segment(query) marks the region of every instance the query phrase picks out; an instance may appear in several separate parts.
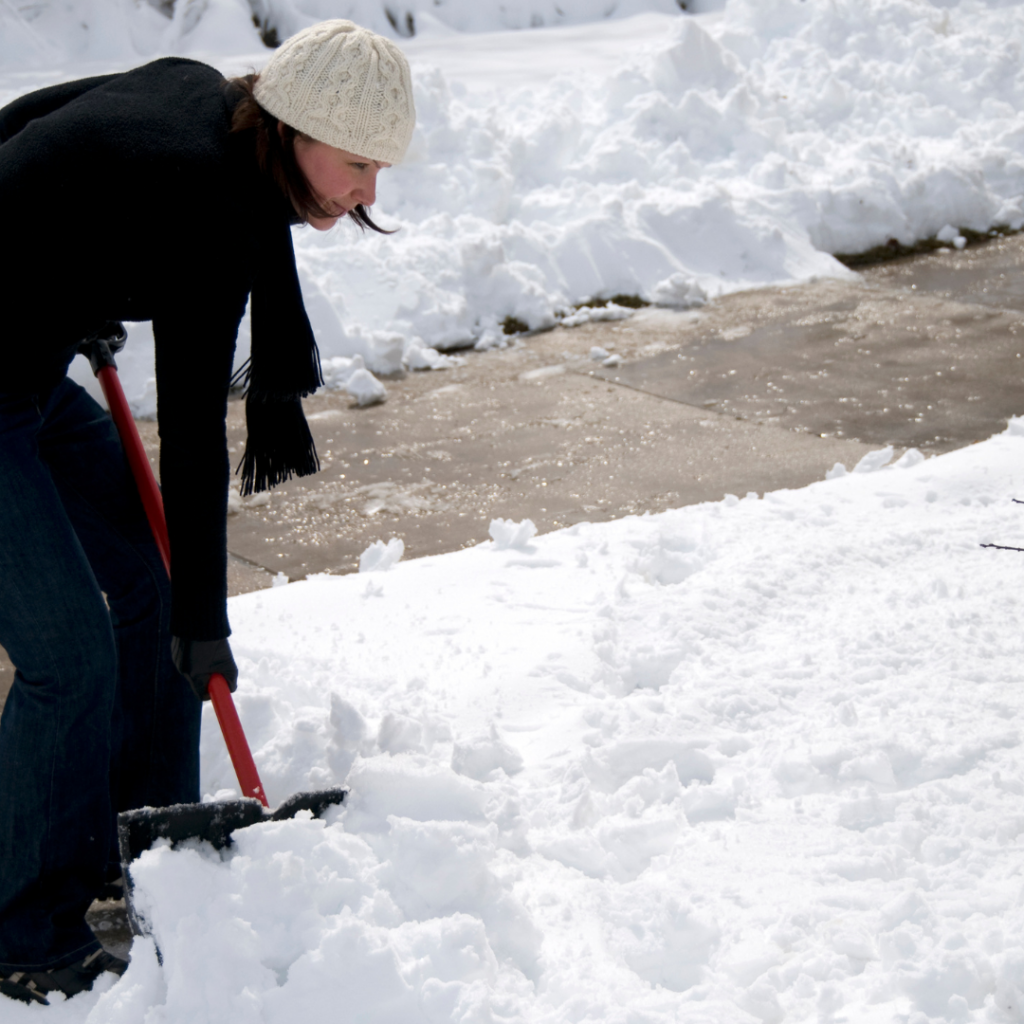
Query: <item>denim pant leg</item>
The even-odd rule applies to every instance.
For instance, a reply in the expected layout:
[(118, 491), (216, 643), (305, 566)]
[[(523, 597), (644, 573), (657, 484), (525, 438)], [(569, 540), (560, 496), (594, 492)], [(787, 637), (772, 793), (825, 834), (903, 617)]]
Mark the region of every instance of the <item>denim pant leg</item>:
[[(170, 584), (112, 419), (79, 387), (67, 379), (41, 439), (41, 452), (107, 601), (118, 653), (118, 698), (115, 703), (111, 769), (111, 797), (114, 812), (140, 807), (199, 801), (199, 735), (202, 705), (172, 662), (169, 639), (171, 602)], [(61, 425), (69, 421), (75, 425), (70, 435)], [(116, 874), (120, 864), (115, 850), (112, 862)]]
[(73, 382), (66, 380), (52, 392), (34, 399), (0, 396), (0, 638), (17, 670), (0, 723), (0, 968), (21, 969), (63, 966), (98, 947), (82, 917), (106, 875), (111, 856), (115, 812), (128, 806), (196, 800), (199, 704), (171, 664), (167, 641), (168, 587), (110, 418)]

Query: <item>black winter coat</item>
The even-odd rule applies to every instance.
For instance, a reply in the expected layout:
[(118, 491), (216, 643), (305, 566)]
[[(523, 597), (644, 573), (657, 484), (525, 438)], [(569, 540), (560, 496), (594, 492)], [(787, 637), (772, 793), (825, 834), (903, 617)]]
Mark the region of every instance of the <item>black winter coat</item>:
[(193, 61), (168, 57), (128, 72), (57, 85), (22, 97), (0, 111), (0, 222), (8, 263), (0, 284), (4, 314), (0, 337), (0, 392), (36, 393), (56, 384), (66, 372), (78, 342), (103, 320), (152, 321), (155, 341), (161, 478), (172, 551), (172, 633), (190, 639), (215, 640), (229, 635), (226, 607), (226, 508), (229, 468), (225, 426), (227, 394), (237, 330), (251, 290), (254, 298), (253, 332), (274, 333), (284, 345), (294, 333), (309, 333), (296, 274), (289, 226), (296, 218), (289, 202), (257, 166), (251, 133), (230, 134), (231, 112), (239, 97), (215, 69)]

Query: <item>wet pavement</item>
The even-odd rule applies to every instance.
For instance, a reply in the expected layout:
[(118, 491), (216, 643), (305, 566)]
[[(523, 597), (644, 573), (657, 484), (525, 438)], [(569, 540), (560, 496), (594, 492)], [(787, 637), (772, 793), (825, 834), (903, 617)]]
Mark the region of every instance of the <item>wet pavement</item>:
[[(675, 314), (653, 314), (609, 337), (609, 330), (556, 331), (532, 338), (512, 350), (469, 355), (465, 367), (390, 381), (388, 403), (359, 411), (337, 394), (312, 399), (307, 408), (325, 468), (316, 478), (293, 481), (269, 495), (241, 501), (229, 524), (230, 550), (254, 564), (295, 579), (314, 572), (348, 572), (357, 568), (360, 553), (374, 540), (401, 537), (408, 557), (434, 554), (485, 541), (492, 518), (533, 519), (542, 532), (585, 520), (603, 520), (722, 497), (727, 490), (762, 490), (799, 485), (820, 477), (836, 460), (858, 459), (866, 447), (837, 439), (830, 442), (725, 418), (680, 402), (669, 401), (595, 377), (588, 350), (598, 342), (630, 350), (671, 345), (693, 322)], [(241, 452), (243, 431), (232, 421), (229, 436)]]
[(597, 373), (600, 377), (671, 401), (682, 402), (724, 415), (827, 437), (844, 437), (875, 445), (913, 446), (930, 453), (948, 451), (999, 432), (1009, 416), (1021, 412), (1024, 328), (1019, 312), (942, 298), (926, 292), (902, 293), (867, 287), (844, 287), (819, 297), (834, 299), (800, 315), (777, 315), (727, 327), (656, 356)]
[[(619, 323), (597, 323), (535, 335), (506, 350), (466, 354), (464, 367), (388, 381), (389, 399), (383, 406), (357, 410), (340, 394), (317, 396), (308, 403), (310, 422), (324, 462), (323, 473), (239, 503), (229, 525), (230, 548), (253, 567), (298, 579), (311, 572), (353, 572), (361, 551), (374, 540), (402, 537), (408, 558), (437, 553), (487, 540), (490, 518), (532, 518), (542, 532), (585, 520), (603, 520), (737, 494), (804, 485), (821, 477), (837, 460), (851, 466), (867, 451), (886, 444), (938, 454), (989, 437), (1024, 408), (1021, 361), (1024, 350), (1024, 238), (1019, 236), (879, 265), (847, 279), (730, 295), (690, 314), (650, 309)], [(242, 445), (241, 407), (233, 407), (229, 433), (237, 455)], [(622, 364), (607, 368), (588, 357), (596, 345), (617, 355)]]
[[(463, 366), (389, 380), (386, 404), (358, 410), (343, 393), (317, 394), (305, 404), (324, 471), (249, 499), (233, 498), (229, 530), (231, 593), (268, 586), (277, 572), (296, 580), (314, 572), (344, 573), (356, 570), (360, 553), (373, 541), (401, 537), (409, 558), (445, 552), (485, 541), (491, 518), (533, 519), (542, 532), (585, 520), (600, 521), (753, 491), (800, 487), (823, 477), (836, 461), (851, 467), (867, 452), (887, 443), (937, 454), (981, 440), (1004, 428), (1007, 417), (1024, 411), (1021, 365), (1024, 348), (1024, 235), (874, 266), (848, 278), (729, 295), (693, 312), (645, 309), (629, 320), (548, 331), (521, 340), (504, 350), (463, 353)], [(227, 425), (234, 458), (240, 457), (245, 438), (243, 404), (232, 402)], [(152, 458), (158, 449), (155, 423), (139, 424)], [(620, 365), (605, 366), (589, 357), (594, 346), (617, 355)], [(10, 667), (0, 663), (0, 699), (9, 685)]]

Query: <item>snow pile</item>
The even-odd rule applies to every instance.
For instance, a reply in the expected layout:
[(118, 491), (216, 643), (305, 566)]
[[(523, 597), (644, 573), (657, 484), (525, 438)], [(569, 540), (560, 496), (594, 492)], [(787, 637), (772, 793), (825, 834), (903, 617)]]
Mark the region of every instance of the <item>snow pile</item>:
[[(250, 0), (261, 22), (276, 27), (278, 37), (282, 39), (308, 25), (325, 18), (344, 17), (397, 40), (429, 32), (466, 32), (475, 33), (585, 24), (605, 19), (620, 19), (647, 12), (678, 15), (683, 5), (675, 0), (519, 0), (513, 4), (498, 0), (345, 0)], [(685, 5), (691, 10), (705, 5), (691, 1)]]
[[(1024, 1010), (1024, 907), (1019, 874), (1023, 811), (1020, 555), (981, 549), (979, 542), (1021, 543), (1024, 519), (1010, 499), (1024, 490), (1024, 420), (997, 438), (933, 460), (885, 452), (843, 476), (808, 487), (532, 537), (508, 521), (491, 524), (495, 540), (455, 554), (398, 564), (385, 574), (322, 577), (232, 599), (233, 646), (242, 672), (237, 701), (272, 803), (297, 790), (349, 783), (351, 802), (322, 821), (301, 819), (239, 831), (234, 851), (152, 849), (134, 865), (140, 900), (164, 959), (141, 942), (125, 979), (53, 1009), (67, 1022), (185, 1024), (355, 1020), (385, 1024), (482, 1021), (646, 1024), (820, 1020), (938, 1022), (1019, 1021)], [(213, 795), (235, 784), (211, 714), (203, 731), (203, 787)], [(27, 1021), (33, 1009), (10, 1005), (4, 1021)]]
[(978, 230), (1024, 223), (1024, 81), (1016, 72), (1024, 31), (1024, 5), (968, 1), (940, 9), (919, 0), (858, 0), (840, 4), (735, 0), (721, 16), (673, 17), (651, 14), (621, 22), (513, 34), (419, 35), (406, 45), (416, 72), (419, 125), (409, 162), (381, 176), (378, 207), (400, 234), (351, 245), (349, 228), (330, 236), (300, 235), (299, 256), (304, 275), (330, 296), (343, 322), (397, 330), (437, 348), (472, 343), (487, 334), (490, 318), (513, 317), (534, 329), (550, 325), (587, 297), (632, 294), (661, 304), (692, 305), (723, 291), (844, 271), (827, 253), (863, 251), (895, 238), (905, 245), (951, 225)]
[[(265, 43), (272, 46), (304, 28), (327, 18), (346, 18), (397, 41), (415, 35), (418, 31), (487, 32), (584, 24), (605, 19), (621, 19), (649, 11), (678, 16), (682, 5), (674, 0), (518, 0), (514, 5), (498, 0), (286, 0), (153, 0), (130, 4), (107, 0), (40, 0), (32, 5), (0, 6), (0, 63), (7, 68), (40, 68), (86, 60), (92, 61), (189, 53), (257, 54)], [(718, 7), (724, 1), (690, 0), (688, 10)]]
[[(846, 272), (830, 255), (935, 236), (963, 245), (963, 231), (1024, 224), (1024, 78), (1017, 73), (1024, 34), (1024, 4), (1015, 0), (969, 0), (939, 4), (918, 0), (734, 0), (720, 13), (672, 16), (653, 0), (645, 14), (584, 24), (599, 5), (560, 5), (567, 23), (528, 31), (498, 31), (536, 6), (447, 0), (439, 7), (388, 5), (399, 25), (403, 11), (419, 18), (416, 36), (403, 41), (414, 70), (419, 125), (406, 163), (381, 175), (377, 214), (397, 235), (363, 237), (348, 223), (325, 235), (298, 229), (295, 236), (304, 291), (320, 347), (326, 358), (362, 356), (370, 372), (393, 372), (414, 355), (464, 345), (501, 346), (506, 317), (536, 329), (551, 325), (588, 298), (632, 294), (664, 305), (689, 306), (730, 290)], [(32, 30), (55, 46), (52, 70), (18, 71), (24, 46), (15, 31), (0, 79), (0, 100), (59, 78), (123, 67), (168, 50), (202, 56), (233, 75), (263, 62), (270, 51), (259, 48), (243, 0), (174, 5), (175, 36), (151, 38), (138, 25), (118, 32), (107, 23), (116, 16), (168, 23), (151, 5), (110, 5), (91, 0), (103, 44), (79, 51), (67, 41), (78, 29), (52, 5), (39, 5)], [(127, 383), (137, 410), (152, 412), (148, 349)], [(316, 0), (280, 1), (274, 11), (319, 17)]]

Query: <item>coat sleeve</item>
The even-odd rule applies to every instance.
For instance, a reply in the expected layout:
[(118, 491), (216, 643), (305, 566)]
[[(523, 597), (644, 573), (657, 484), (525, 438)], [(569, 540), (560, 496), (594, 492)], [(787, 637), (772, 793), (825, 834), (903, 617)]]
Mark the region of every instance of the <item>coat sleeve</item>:
[(0, 144), (7, 141), (23, 129), (30, 121), (44, 117), (94, 88), (117, 77), (117, 75), (103, 75), (59, 84), (31, 92), (16, 99), (0, 110)]
[(172, 606), (171, 630), (174, 635), (194, 640), (214, 640), (228, 636), (226, 527), (227, 497), (230, 470), (226, 432), (227, 396), (238, 326), (245, 307), (246, 290), (228, 287), (192, 296), (178, 308), (154, 319), (161, 481), (171, 549)]

